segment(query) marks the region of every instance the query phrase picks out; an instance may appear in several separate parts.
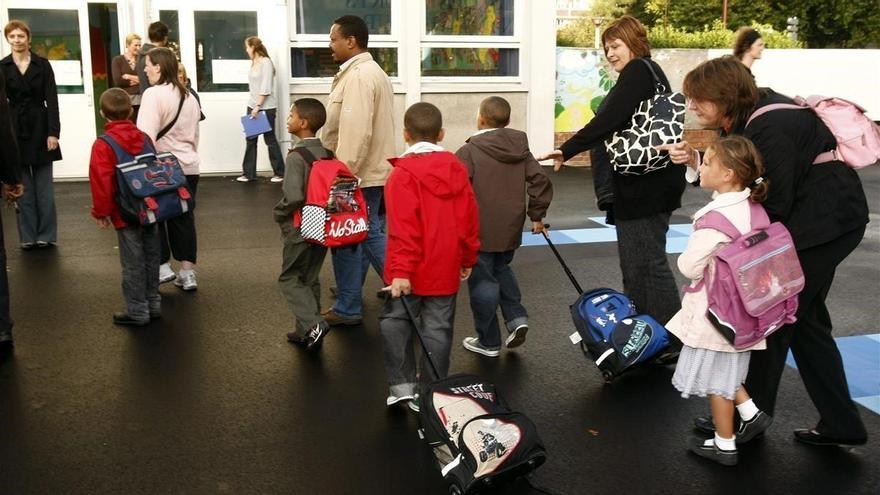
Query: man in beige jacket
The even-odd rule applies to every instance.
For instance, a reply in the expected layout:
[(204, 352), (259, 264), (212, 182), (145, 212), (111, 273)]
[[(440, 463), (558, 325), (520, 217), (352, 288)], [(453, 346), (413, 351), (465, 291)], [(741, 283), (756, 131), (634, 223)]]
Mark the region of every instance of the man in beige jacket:
[(337, 288), (335, 305), (323, 313), (329, 325), (357, 325), (361, 323), (362, 309), (362, 288), (370, 263), (381, 277), (384, 269), (385, 249), (383, 189), (391, 168), (387, 158), (395, 156), (392, 111), (393, 92), (389, 78), (368, 52), (368, 30), (365, 21), (357, 16), (347, 15), (335, 20), (330, 32), (330, 47), (334, 60), (342, 65), (333, 81), (327, 103), (327, 120), (321, 135), (322, 142), (361, 179), (361, 186), (368, 206), (370, 229), (366, 242), (351, 248), (338, 248), (332, 255)]

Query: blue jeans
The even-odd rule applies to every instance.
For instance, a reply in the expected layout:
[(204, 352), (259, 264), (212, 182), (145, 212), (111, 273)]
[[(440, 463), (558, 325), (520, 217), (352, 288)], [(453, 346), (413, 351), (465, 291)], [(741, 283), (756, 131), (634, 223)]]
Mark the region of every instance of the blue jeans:
[(383, 186), (367, 187), (362, 189), (368, 207), (369, 223), (369, 230), (367, 238), (364, 242), (353, 247), (337, 248), (332, 255), (332, 260), (337, 288), (336, 293), (336, 301), (332, 309), (338, 315), (350, 318), (360, 318), (362, 314), (362, 287), (370, 265), (374, 268), (381, 278), (383, 274), (385, 257), (386, 240), (385, 233), (385, 217), (383, 205)]
[(481, 344), (486, 347), (498, 349), (501, 345), (501, 338), (497, 312), (499, 305), (509, 333), (521, 325), (527, 325), (529, 315), (521, 303), (521, 293), (515, 276), (509, 265), (513, 259), (515, 250), (503, 252), (479, 252), (477, 261), (468, 280), (471, 307), (474, 318), (475, 327)]

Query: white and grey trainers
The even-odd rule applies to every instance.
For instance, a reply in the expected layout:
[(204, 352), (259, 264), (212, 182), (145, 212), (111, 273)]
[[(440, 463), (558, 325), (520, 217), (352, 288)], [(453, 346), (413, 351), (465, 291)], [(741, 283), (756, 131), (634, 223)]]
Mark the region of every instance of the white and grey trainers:
[(238, 177), (235, 180), (238, 182), (245, 183), (250, 182), (251, 179), (243, 175)]
[(489, 357), (498, 357), (500, 354), (500, 348), (491, 348), (483, 346), (480, 342), (478, 337), (467, 337), (463, 339), (462, 344), (464, 348), (472, 352), (477, 353)]
[(386, 400), (386, 405), (389, 407), (402, 401), (411, 401), (416, 397), (413, 395), (400, 395), (402, 396), (389, 395)]
[(280, 176), (273, 176), (270, 180), (270, 182), (275, 183), (282, 183), (284, 180), (284, 178)]
[(159, 268), (159, 283), (162, 284), (173, 281), (177, 278), (177, 276), (171, 267), (169, 263), (162, 263)]
[(185, 291), (195, 291), (198, 287), (196, 278), (196, 274), (194, 270), (180, 270), (173, 284)]

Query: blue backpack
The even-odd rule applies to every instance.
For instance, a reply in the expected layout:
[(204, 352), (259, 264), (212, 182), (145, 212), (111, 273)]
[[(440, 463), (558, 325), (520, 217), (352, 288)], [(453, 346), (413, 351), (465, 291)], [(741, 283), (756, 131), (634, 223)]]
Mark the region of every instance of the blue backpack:
[(105, 134), (99, 137), (110, 145), (117, 158), (116, 172), (117, 190), (117, 201), (122, 219), (131, 224), (150, 225), (177, 217), (194, 209), (194, 200), (187, 186), (187, 180), (176, 157), (170, 152), (157, 154), (149, 138), (145, 136), (143, 151), (140, 155), (134, 156), (127, 152), (109, 135)]
[(665, 327), (649, 315), (637, 314), (635, 306), (627, 296), (617, 291), (605, 287), (584, 292), (571, 307), (572, 318), (584, 353), (592, 358), (602, 372), (604, 378), (608, 382), (631, 367), (651, 360), (669, 345), (669, 335)]

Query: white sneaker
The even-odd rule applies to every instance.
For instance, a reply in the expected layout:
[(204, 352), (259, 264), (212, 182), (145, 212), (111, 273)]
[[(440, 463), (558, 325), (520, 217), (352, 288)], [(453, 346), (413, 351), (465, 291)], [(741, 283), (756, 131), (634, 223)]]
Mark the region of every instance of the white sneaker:
[(391, 406), (404, 400), (411, 401), (414, 399), (414, 395), (405, 395), (401, 396), (389, 395), (386, 400), (386, 405), (390, 407)]
[(185, 291), (194, 291), (198, 288), (196, 279), (196, 275), (194, 270), (180, 270), (180, 271), (177, 277), (174, 281), (174, 285), (175, 285)]
[(177, 276), (171, 267), (169, 263), (162, 263), (159, 268), (159, 283), (161, 284), (169, 282), (175, 280)]
[(279, 176), (273, 176), (270, 180), (270, 182), (275, 183), (280, 183), (284, 181), (284, 178)]
[(238, 177), (235, 180), (239, 182), (245, 183), (250, 182), (250, 179), (243, 175)]
[(480, 342), (478, 337), (465, 337), (462, 342), (463, 347), (468, 350), (488, 357), (498, 357), (500, 354), (500, 348), (492, 348), (484, 347)]

